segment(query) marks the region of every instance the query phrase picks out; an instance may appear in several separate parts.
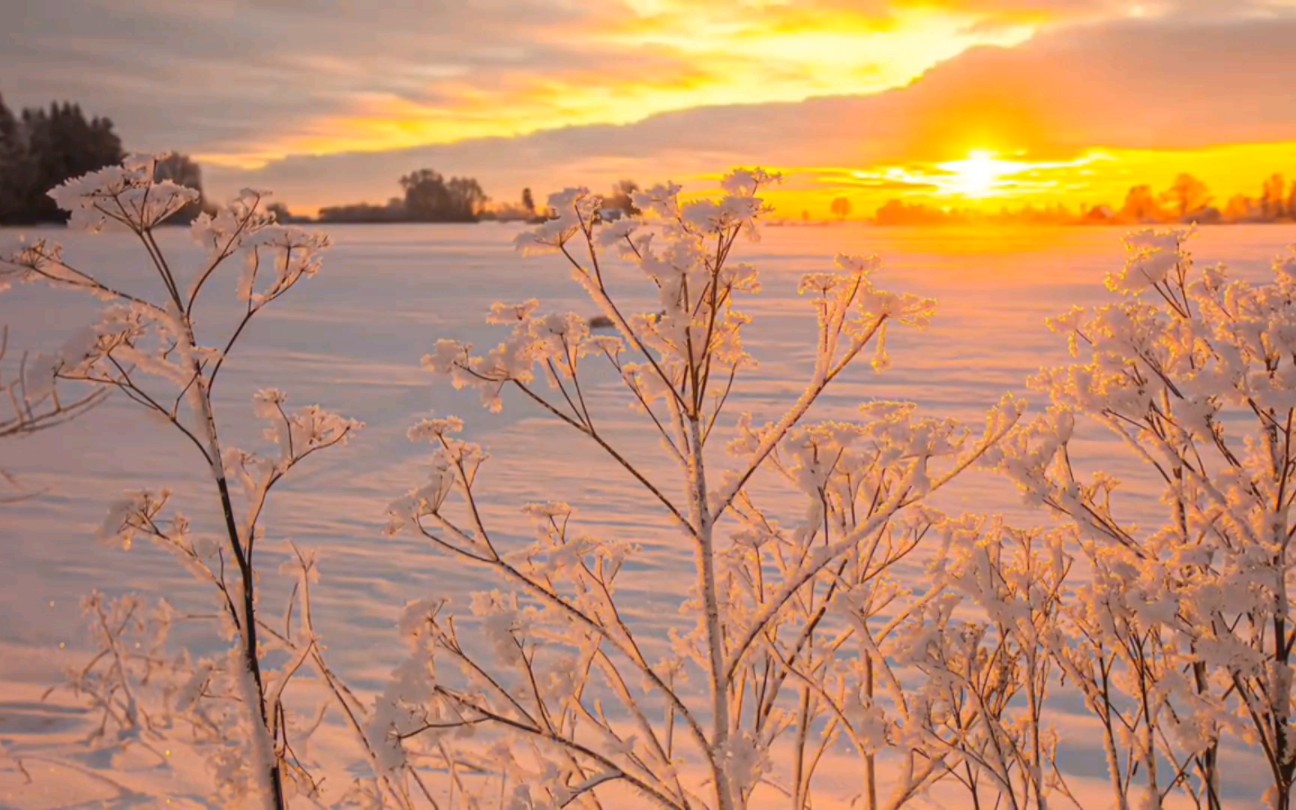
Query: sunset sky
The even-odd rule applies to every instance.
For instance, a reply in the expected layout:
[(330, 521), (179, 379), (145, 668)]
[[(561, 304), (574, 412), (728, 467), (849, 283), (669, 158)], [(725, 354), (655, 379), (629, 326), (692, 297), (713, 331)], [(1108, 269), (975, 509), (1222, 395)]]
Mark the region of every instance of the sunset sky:
[(270, 188), (295, 210), (394, 196), (400, 174), (422, 167), (478, 178), (493, 199), (513, 202), (528, 185), (541, 197), (568, 184), (605, 188), (617, 179), (696, 181), (734, 165), (760, 164), (788, 175), (774, 201), (784, 215), (824, 214), (833, 196), (846, 195), (861, 214), (894, 197), (946, 205), (1018, 206), (1027, 202), (1118, 202), (1136, 181), (1164, 189), (1178, 171), (1191, 171), (1210, 185), (1220, 203), (1234, 192), (1253, 193), (1274, 170), (1296, 175), (1296, 0), (1052, 0), (738, 0), (704, 3), (693, 0), (444, 0), (440, 3), (313, 0), (52, 0), (0, 5), (0, 92), (12, 108), (66, 98), (113, 119), (128, 149), (185, 151), (203, 162), (209, 193), (223, 197), (243, 186)]

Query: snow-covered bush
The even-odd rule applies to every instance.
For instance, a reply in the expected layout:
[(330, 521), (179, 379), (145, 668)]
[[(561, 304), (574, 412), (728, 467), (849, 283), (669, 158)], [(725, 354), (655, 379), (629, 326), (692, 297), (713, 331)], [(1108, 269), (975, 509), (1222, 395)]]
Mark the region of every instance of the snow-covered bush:
[[(210, 477), (211, 517), (194, 523), (167, 507), (172, 493), (165, 489), (133, 491), (110, 509), (100, 534), (128, 549), (136, 538), (147, 538), (174, 554), (214, 599), (217, 631), (231, 643), (228, 654), (193, 662), (186, 651), (173, 661), (164, 644), (171, 613), (165, 602), (152, 611), (132, 596), (110, 603), (96, 593), (85, 605), (101, 653), (74, 676), (73, 687), (90, 696), (103, 717), (99, 737), (107, 743), (149, 742), (175, 723), (187, 724), (216, 771), (217, 781), (227, 800), (282, 808), (292, 790), (312, 790), (313, 780), (288, 738), (289, 716), (281, 700), (286, 684), (308, 662), (332, 685), (309, 622), (309, 583), (314, 575), (313, 559), (300, 553), (290, 575), (298, 577), (296, 623), (291, 605), (282, 631), (267, 622), (257, 596), (261, 576), (255, 553), (265, 541), (260, 519), (271, 491), (295, 466), (316, 452), (346, 442), (360, 424), (312, 406), (290, 411), (284, 393), (269, 388), (256, 394), (253, 411), (268, 425), (265, 434), (273, 450), (265, 455), (230, 447), (221, 434), (213, 396), (221, 372), (249, 322), (303, 279), (316, 275), (327, 240), (324, 236), (279, 224), (265, 211), (261, 194), (247, 190), (229, 206), (196, 218), (191, 233), (207, 252), (200, 266), (182, 268), (168, 259), (155, 236), (155, 227), (199, 197), (196, 191), (154, 179), (156, 158), (130, 158), (123, 164), (71, 179), (50, 194), (70, 215), (70, 227), (87, 230), (126, 229), (140, 242), (147, 274), (121, 289), (103, 281), (92, 267), (73, 265), (58, 245), (45, 240), (24, 241), (0, 252), (0, 282), (42, 282), (53, 287), (90, 293), (106, 303), (99, 322), (76, 335), (58, 353), (26, 362), (22, 384), (29, 400), (47, 395), (59, 379), (124, 396), (181, 434)], [(237, 293), (241, 305), (233, 324), (202, 322), (194, 314), (211, 278), (238, 261), (243, 267)], [(152, 713), (136, 699), (135, 684), (148, 681), (161, 668), (172, 678), (171, 703)], [(267, 669), (263, 660), (271, 652), (283, 652), (281, 667)]]
[[(1116, 806), (1157, 807), (1172, 791), (1183, 791), (1199, 807), (1220, 808), (1220, 743), (1232, 739), (1263, 755), (1271, 775), (1264, 802), (1272, 808), (1291, 808), (1296, 751), (1292, 725), (1292, 669), (1296, 624), (1290, 600), (1296, 569), (1291, 547), (1296, 523), (1296, 253), (1276, 261), (1269, 283), (1232, 282), (1222, 266), (1194, 268), (1183, 231), (1142, 231), (1129, 237), (1130, 260), (1106, 282), (1121, 300), (1098, 309), (1074, 311), (1051, 322), (1053, 329), (1068, 336), (1076, 364), (1042, 372), (1032, 383), (1051, 397), (1052, 407), (996, 449), (991, 459), (1034, 501), (1067, 518), (1077, 535), (1085, 582), (1066, 599), (1051, 647), (1063, 672), (1101, 723)], [(1166, 519), (1151, 525), (1136, 525), (1116, 481), (1073, 450), (1073, 434), (1082, 419), (1100, 423), (1157, 477)]]
[[(882, 291), (871, 278), (877, 262), (841, 256), (836, 272), (808, 274), (800, 284), (818, 323), (803, 393), (767, 425), (725, 411), (752, 360), (744, 349), (742, 299), (760, 290), (754, 268), (733, 260), (739, 237), (754, 234), (767, 174), (756, 169), (726, 176), (722, 198), (683, 202), (676, 186), (659, 186), (635, 197), (641, 216), (614, 218), (588, 190), (569, 190), (550, 199), (558, 216), (517, 240), (526, 254), (558, 254), (615, 333), (597, 334), (580, 314), (545, 314), (537, 301), (495, 305), (488, 320), (510, 330), (500, 345), (480, 356), (459, 340), (440, 340), (423, 364), (458, 387), (476, 389), (491, 410), (528, 403), (600, 450), (611, 472), (633, 479), (695, 561), (697, 572), (669, 640), (651, 638), (619, 592), (631, 579), (636, 545), (581, 529), (581, 516), (564, 502), (517, 504), (535, 519), (535, 540), (525, 544), (491, 527), (483, 505), (501, 499), (478, 483), (487, 450), (460, 437), (465, 423), (454, 416), (423, 420), (410, 430), (410, 439), (432, 445), (431, 479), (391, 505), (391, 530), (419, 532), (452, 562), (488, 571), (499, 588), (474, 596), (469, 614), (458, 618), (438, 599), (411, 604), (402, 625), (413, 651), (374, 711), (373, 744), (389, 768), (432, 756), (456, 773), (490, 773), (490, 807), (596, 806), (596, 795), (621, 806), (738, 808), (780, 794), (796, 808), (810, 807), (816, 768), (842, 739), (860, 756), (859, 790), (876, 808), (880, 782), (888, 807), (903, 804), (961, 755), (922, 734), (891, 660), (901, 614), (926, 601), (891, 573), (941, 518), (918, 505), (969, 465), (1015, 423), (1019, 406), (1010, 400), (989, 415), (983, 436), (892, 402), (868, 402), (857, 421), (811, 423), (806, 418), (824, 390), (869, 351), (885, 367), (885, 336), (892, 327), (923, 327), (934, 302)], [(663, 464), (639, 464), (606, 427), (589, 380), (603, 370), (659, 442)], [(628, 276), (639, 281), (652, 300), (642, 315), (610, 288)], [(894, 754), (885, 777), (875, 769), (878, 754)]]

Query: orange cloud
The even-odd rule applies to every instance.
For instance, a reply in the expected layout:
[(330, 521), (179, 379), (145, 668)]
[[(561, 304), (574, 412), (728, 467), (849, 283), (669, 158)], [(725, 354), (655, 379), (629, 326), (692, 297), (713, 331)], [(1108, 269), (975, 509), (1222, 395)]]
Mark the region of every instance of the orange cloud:
[[(933, 66), (980, 45), (1018, 45), (1042, 30), (1086, 39), (1073, 25), (1123, 19), (1138, 13), (1151, 20), (1246, 18), (1292, 10), (1292, 0), (1141, 0), (737, 0), (720, 5), (683, 0), (609, 0), (595, 4), (550, 0), (450, 0), (430, 6), (410, 0), (386, 2), (378, 14), (367, 4), (209, 0), (195, 7), (158, 0), (138, 0), (126, 6), (88, 3), (76, 16), (60, 12), (56, 4), (27, 4), (0, 56), (0, 74), (13, 81), (10, 102), (43, 104), (53, 96), (93, 100), (97, 112), (113, 116), (130, 144), (140, 148), (177, 148), (226, 166), (255, 166), (288, 154), (380, 151), (593, 124), (624, 124), (704, 106), (800, 101), (818, 96), (860, 96), (902, 86)], [(1001, 102), (994, 85), (965, 86), (961, 100), (944, 93), (947, 113), (966, 121), (965, 130), (1038, 145), (1056, 123), (1036, 106), (1029, 115), (1011, 105), (1025, 89), (1005, 83)], [(946, 138), (947, 121), (933, 115), (911, 134), (919, 147), (939, 146)]]
[[(151, 44), (131, 59), (158, 60), (154, 69), (179, 79), (173, 86), (156, 80), (151, 98), (122, 93), (127, 114), (113, 113), (124, 124), (143, 119), (140, 129), (163, 144), (193, 152), (206, 163), (249, 167), (289, 154), (387, 150), (596, 123), (621, 124), (699, 106), (797, 101), (813, 96), (869, 93), (904, 84), (928, 68), (977, 44), (1016, 44), (1031, 34), (1030, 26), (975, 31), (980, 14), (966, 8), (947, 11), (920, 3), (752, 0), (718, 6), (673, 0), (618, 0), (597, 4), (556, 5), (550, 0), (455, 2), (418, 15), (421, 5), (398, 3), (369, 18), (346, 6), (312, 14), (293, 3), (234, 14), (238, 0), (211, 0), (205, 6), (203, 28), (177, 36), (179, 12), (158, 0), (143, 0), (132, 29), (97, 41), (89, 28), (100, 28), (108, 37), (123, 19), (59, 22), (88, 28), (76, 40), (100, 90), (133, 81), (120, 63), (134, 38)], [(35, 67), (55, 41), (34, 39), (19, 53), (0, 57), (39, 85), (45, 74)], [(204, 103), (239, 113), (221, 118), (202, 112)], [(223, 52), (223, 43), (247, 43), (249, 53)], [(243, 94), (225, 105), (214, 97), (238, 88)], [(157, 107), (177, 110), (175, 117), (159, 116)], [(59, 65), (79, 61), (76, 53)]]
[[(1051, 194), (1072, 202), (1116, 201), (1133, 182), (1161, 182), (1206, 160), (1233, 167), (1235, 173), (1212, 182), (1222, 194), (1248, 187), (1269, 171), (1286, 169), (1283, 149), (1296, 132), (1296, 114), (1284, 65), (1292, 66), (1289, 43), (1296, 38), (1296, 15), (1258, 18), (1255, 4), (1237, 19), (1204, 19), (1176, 14), (1052, 28), (1011, 47), (972, 47), (929, 69), (911, 83), (884, 91), (797, 98), (812, 78), (832, 88), (833, 72), (797, 57), (830, 34), (818, 30), (779, 40), (785, 52), (749, 44), (750, 52), (698, 38), (694, 47), (715, 49), (714, 57), (686, 56), (680, 44), (657, 43), (652, 70), (641, 71), (633, 58), (613, 59), (595, 71), (581, 62), (489, 83), (447, 74), (432, 95), (403, 92), (353, 96), (347, 113), (305, 122), (290, 139), (294, 152), (362, 151), (374, 145), (454, 141), (360, 154), (300, 156), (274, 161), (259, 171), (214, 171), (213, 182), (280, 187), (290, 199), (322, 204), (360, 198), (383, 199), (393, 193), (395, 178), (420, 165), (478, 177), (494, 195), (510, 200), (525, 185), (537, 190), (583, 181), (600, 188), (621, 177), (682, 179), (728, 165), (804, 166), (811, 161), (832, 171), (791, 178), (782, 194), (815, 202), (831, 192), (858, 194), (857, 212), (884, 195), (951, 195), (939, 165), (964, 160), (976, 149), (1022, 165), (1002, 174), (986, 201)], [(878, 49), (891, 48), (921, 62), (928, 57), (907, 39), (925, 30), (943, 31), (950, 50), (963, 48), (964, 23), (898, 7), (891, 19), (911, 21), (885, 28)], [(852, 83), (889, 82), (865, 55), (835, 53), (823, 58), (856, 65)], [(761, 104), (722, 103), (739, 87)], [(773, 35), (750, 27), (741, 34), (755, 43)], [(1091, 4), (1075, 3), (1072, 14), (1092, 13)], [(319, 177), (329, 177), (329, 198), (319, 191)], [(1015, 5), (1004, 0), (992, 6), (1007, 14)]]

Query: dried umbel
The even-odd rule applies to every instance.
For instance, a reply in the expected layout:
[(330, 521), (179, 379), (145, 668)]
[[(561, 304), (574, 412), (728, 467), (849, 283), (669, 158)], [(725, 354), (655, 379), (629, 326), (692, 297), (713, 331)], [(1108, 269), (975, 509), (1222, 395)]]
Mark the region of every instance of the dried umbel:
[[(360, 424), (266, 387), (252, 398), (267, 449), (256, 453), (223, 442), (212, 396), (220, 371), (251, 319), (317, 270), (327, 239), (275, 223), (253, 191), (193, 226), (207, 257), (195, 268), (174, 267), (160, 249), (153, 227), (192, 198), (153, 177), (145, 160), (73, 181), (57, 193), (85, 228), (126, 228), (146, 251), (153, 295), (116, 290), (45, 241), (18, 244), (0, 256), (2, 278), (86, 291), (106, 301), (101, 321), (25, 367), (22, 391), (37, 404), (60, 380), (120, 392), (182, 434), (211, 478), (215, 521), (175, 513), (172, 491), (134, 487), (108, 511), (100, 537), (127, 548), (147, 539), (172, 553), (210, 593), (227, 654), (200, 657), (169, 646), (170, 603), (92, 596), (84, 603), (99, 652), (71, 681), (99, 712), (95, 745), (150, 749), (180, 726), (206, 752), (224, 802), (282, 807), (294, 793), (351, 807), (436, 807), (443, 792), (465, 807), (655, 806), (677, 808), (817, 805), (828, 757), (856, 756), (854, 802), (870, 809), (903, 807), (937, 784), (967, 791), (970, 803), (1021, 808), (1084, 802), (1067, 785), (1056, 719), (1082, 702), (1100, 730), (1115, 806), (1224, 805), (1221, 749), (1237, 741), (1262, 755), (1272, 775), (1265, 803), (1290, 808), (1293, 767), (1291, 653), (1296, 637), (1290, 603), (1296, 368), (1296, 254), (1279, 260), (1269, 283), (1231, 282), (1222, 268), (1194, 269), (1181, 232), (1134, 234), (1128, 265), (1108, 279), (1117, 303), (1056, 318), (1077, 360), (1034, 379), (1052, 406), (1021, 426), (1022, 402), (1006, 397), (978, 431), (889, 400), (864, 403), (854, 418), (816, 419), (812, 409), (828, 386), (866, 358), (884, 372), (889, 328), (924, 326), (933, 302), (878, 289), (876, 260), (839, 257), (835, 272), (807, 274), (799, 286), (814, 333), (804, 390), (768, 423), (728, 412), (749, 379), (743, 300), (760, 292), (756, 270), (733, 260), (741, 236), (754, 236), (765, 172), (730, 175), (719, 198), (685, 203), (670, 185), (637, 196), (638, 217), (615, 216), (584, 189), (554, 196), (556, 217), (518, 240), (523, 252), (559, 255), (613, 332), (593, 332), (586, 317), (544, 311), (538, 301), (496, 303), (487, 319), (506, 334), (485, 354), (458, 340), (439, 341), (423, 365), (496, 408), (532, 407), (596, 449), (610, 472), (632, 482), (697, 571), (674, 616), (645, 617), (634, 598), (656, 575), (633, 537), (609, 534), (607, 520), (560, 500), (519, 504), (532, 534), (491, 525), (502, 498), (480, 474), (491, 459), (459, 417), (423, 418), (408, 437), (432, 448), (428, 477), (389, 507), (390, 530), (418, 533), (441, 554), (431, 566), (442, 577), (473, 566), (493, 581), (459, 606), (438, 591), (405, 607), (399, 627), (409, 653), (373, 704), (353, 694), (326, 663), (310, 606), (319, 571), (315, 556), (290, 545), (291, 604), (272, 622), (260, 602), (262, 514), (277, 484), (306, 458), (349, 441)], [(1019, 530), (992, 516), (945, 517), (925, 502), (978, 460), (991, 465), (1064, 522), (1047, 530)], [(1160, 481), (1166, 518), (1137, 526), (1122, 513), (1117, 480), (1078, 460), (1075, 436), (1095, 423), (1111, 431)], [(352, 730), (371, 775), (325, 798), (305, 742), (330, 710)], [(194, 322), (195, 303), (220, 268), (242, 262), (237, 317), (223, 329)], [(601, 414), (612, 387), (657, 442), (664, 464), (639, 465)], [(302, 671), (313, 671), (327, 702), (307, 717), (288, 710), (284, 693)], [(641, 281), (650, 303), (632, 308), (610, 288), (613, 273)], [(160, 710), (143, 698), (158, 689), (167, 697)]]
[[(533, 543), (518, 546), (490, 526), (478, 504), (498, 497), (477, 480), (488, 453), (462, 437), (465, 421), (452, 417), (425, 420), (410, 430), (411, 439), (433, 445), (430, 480), (391, 505), (391, 529), (417, 531), (453, 560), (485, 569), (497, 579), (499, 589), (474, 596), (469, 615), (458, 616), (436, 599), (410, 605), (404, 625), (412, 651), (374, 713), (373, 744), (393, 767), (429, 751), (451, 755), (463, 773), (490, 769), (513, 807), (594, 806), (595, 797), (672, 808), (743, 808), (773, 787), (805, 808), (819, 761), (837, 741), (848, 740), (869, 765), (866, 791), (883, 781), (896, 807), (944, 772), (949, 752), (901, 729), (911, 724), (899, 680), (887, 677), (892, 631), (880, 615), (902, 590), (888, 572), (940, 518), (916, 508), (923, 498), (946, 484), (1015, 423), (1020, 405), (1009, 399), (993, 413), (980, 437), (951, 422), (921, 417), (908, 404), (874, 403), (855, 422), (813, 424), (806, 420), (820, 394), (866, 352), (884, 369), (887, 330), (926, 325), (933, 301), (881, 291), (872, 280), (877, 261), (839, 257), (836, 272), (807, 275), (799, 288), (817, 316), (817, 339), (805, 389), (773, 423), (757, 426), (746, 416), (731, 428), (722, 415), (752, 362), (743, 345), (743, 298), (760, 292), (755, 269), (734, 259), (740, 236), (755, 237), (761, 189), (775, 178), (757, 169), (728, 175), (719, 198), (684, 202), (676, 186), (658, 186), (634, 197), (641, 216), (609, 216), (598, 196), (577, 188), (550, 198), (557, 216), (516, 241), (525, 254), (559, 254), (614, 334), (596, 334), (579, 314), (543, 312), (538, 301), (495, 304), (487, 320), (510, 329), (502, 343), (481, 356), (460, 340), (440, 340), (423, 364), (459, 388), (477, 389), (491, 411), (520, 398), (589, 441), (618, 473), (633, 481), (694, 558), (697, 574), (666, 646), (650, 636), (625, 597), (639, 549), (633, 542), (581, 529), (582, 517), (563, 502), (521, 505), (537, 526)], [(645, 429), (656, 435), (674, 478), (640, 467), (605, 429), (587, 382), (598, 364), (610, 369)], [(782, 523), (752, 488), (759, 476), (781, 476), (805, 505)], [(649, 313), (634, 313), (608, 286), (616, 273), (640, 279), (653, 298)], [(894, 747), (905, 764), (892, 779), (877, 779), (872, 757)], [(476, 740), (458, 743), (467, 732), (501, 742), (484, 755)], [(473, 625), (472, 644), (460, 632), (464, 621)]]
[[(65, 182), (50, 194), (70, 214), (69, 227), (96, 232), (114, 228), (134, 234), (145, 254), (148, 277), (132, 280), (130, 293), (103, 282), (91, 267), (73, 265), (60, 246), (45, 240), (18, 243), (0, 252), (0, 282), (43, 282), (56, 288), (86, 291), (106, 302), (98, 323), (79, 332), (54, 354), (33, 359), (26, 367), (25, 396), (29, 401), (51, 396), (58, 379), (123, 395), (179, 432), (209, 476), (213, 520), (194, 522), (172, 510), (169, 491), (135, 491), (111, 508), (100, 535), (127, 548), (144, 537), (169, 550), (208, 590), (215, 604), (218, 630), (231, 644), (229, 655), (196, 661), (180, 655), (166, 667), (173, 684), (170, 707), (196, 729), (214, 767), (219, 789), (228, 799), (282, 808), (293, 790), (314, 791), (315, 781), (294, 750), (282, 696), (287, 681), (308, 661), (327, 673), (307, 619), (288, 620), (280, 633), (262, 618), (256, 550), (265, 533), (260, 518), (273, 488), (298, 464), (316, 452), (346, 442), (361, 425), (313, 406), (291, 411), (282, 392), (266, 389), (255, 396), (254, 411), (269, 424), (264, 436), (276, 449), (267, 456), (229, 446), (220, 433), (213, 394), (220, 373), (250, 321), (304, 279), (316, 274), (328, 240), (322, 235), (278, 224), (263, 206), (264, 195), (247, 190), (228, 206), (200, 215), (192, 224), (192, 236), (207, 250), (195, 267), (174, 265), (158, 243), (156, 227), (198, 199), (198, 192), (155, 178), (156, 157), (131, 157), (124, 162)], [(108, 603), (96, 595), (87, 608), (104, 652), (73, 679), (78, 690), (93, 694), (120, 744), (162, 732), (137, 703), (130, 682), (143, 676), (158, 678), (156, 643), (145, 654), (122, 642), (126, 634), (139, 631), (161, 639), (170, 620), (146, 613), (130, 600)], [(233, 323), (198, 323), (194, 311), (211, 278), (239, 262), (243, 269), (236, 293), (242, 305)], [(296, 590), (299, 614), (309, 615), (307, 581), (315, 570), (313, 558), (298, 553), (301, 582)], [(264, 656), (275, 649), (287, 652), (288, 663), (278, 670), (265, 670)]]

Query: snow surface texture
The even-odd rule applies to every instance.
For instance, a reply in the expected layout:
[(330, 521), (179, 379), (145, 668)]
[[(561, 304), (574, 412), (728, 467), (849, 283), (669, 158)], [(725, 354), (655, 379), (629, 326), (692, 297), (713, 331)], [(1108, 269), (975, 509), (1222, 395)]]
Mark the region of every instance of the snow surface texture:
[[(530, 520), (518, 510), (527, 502), (567, 499), (597, 529), (644, 545), (647, 567), (623, 586), (641, 627), (669, 624), (692, 573), (692, 558), (631, 482), (574, 437), (515, 399), (500, 414), (484, 413), (474, 392), (458, 392), (419, 369), (419, 359), (442, 336), (493, 346), (500, 332), (483, 321), (493, 302), (536, 297), (549, 309), (590, 309), (559, 259), (520, 259), (512, 249), (513, 227), (487, 225), (442, 227), (334, 227), (324, 272), (253, 326), (228, 368), (220, 397), (227, 433), (252, 445), (259, 431), (247, 403), (258, 388), (282, 388), (299, 404), (318, 403), (366, 423), (364, 434), (322, 464), (306, 466), (288, 483), (265, 520), (271, 534), (320, 551), (322, 580), (315, 592), (316, 617), (334, 666), (362, 694), (378, 693), (405, 652), (394, 629), (401, 606), (414, 598), (449, 598), (462, 607), (481, 582), (462, 568), (443, 577), (443, 561), (412, 535), (384, 536), (385, 506), (423, 475), (427, 452), (405, 438), (410, 423), (424, 415), (458, 414), (493, 454), (487, 481), (493, 523), (527, 536)], [(166, 594), (183, 611), (206, 603), (185, 604), (192, 580), (166, 554), (141, 544), (127, 554), (94, 539), (106, 509), (126, 489), (168, 485), (191, 514), (205, 511), (204, 478), (181, 439), (117, 397), (60, 430), (0, 444), (0, 466), (35, 496), (0, 508), (0, 807), (149, 806), (150, 796), (169, 795), (174, 806), (210, 806), (203, 764), (167, 755), (167, 768), (142, 753), (119, 759), (77, 753), (76, 742), (92, 732), (93, 719), (68, 693), (43, 694), (86, 656), (80, 601), (88, 592)], [(755, 322), (745, 337), (759, 364), (731, 409), (770, 417), (800, 392), (813, 346), (813, 311), (796, 298), (802, 273), (829, 268), (835, 253), (880, 254), (879, 285), (938, 298), (937, 316), (927, 331), (897, 330), (890, 339), (891, 369), (878, 376), (863, 362), (827, 392), (814, 411), (817, 418), (849, 418), (869, 399), (913, 399), (928, 413), (977, 421), (1006, 392), (1025, 393), (1025, 378), (1042, 366), (1066, 362), (1066, 341), (1046, 330), (1043, 320), (1072, 306), (1110, 301), (1101, 279), (1124, 262), (1122, 231), (1112, 229), (979, 232), (845, 228), (764, 228), (762, 243), (741, 245), (739, 258), (758, 267), (764, 292), (743, 304)], [(0, 316), (18, 345), (48, 349), (93, 319), (99, 302), (30, 285), (0, 297)], [(1192, 245), (1199, 264), (1224, 259), (1236, 278), (1263, 279), (1273, 258), (1296, 238), (1290, 227), (1203, 228)], [(952, 511), (1004, 512), (1018, 525), (1042, 524), (1047, 517), (1023, 505), (1010, 483), (976, 473), (956, 482), (936, 503)], [(109, 280), (128, 286), (141, 261), (136, 244), (124, 233), (92, 237), (60, 231), (45, 233)], [(1079, 787), (1103, 792), (1102, 755), (1077, 704), (1075, 727), (1064, 729)], [(1106, 436), (1089, 429), (1090, 459), (1120, 459), (1103, 467), (1135, 486), (1148, 479)], [(655, 438), (645, 434), (637, 448), (632, 414), (610, 411), (610, 430), (647, 456)], [(161, 232), (164, 250), (182, 260), (198, 256), (182, 229)], [(323, 729), (316, 748), (347, 747), (343, 728)], [(279, 545), (265, 544), (262, 566), (272, 572), (286, 556)], [(1227, 777), (1245, 783), (1261, 765), (1241, 760)], [(217, 281), (228, 288), (212, 297), (233, 300), (234, 277)], [(1149, 520), (1161, 513), (1154, 500), (1145, 506)], [(610, 377), (594, 398), (617, 385)]]

